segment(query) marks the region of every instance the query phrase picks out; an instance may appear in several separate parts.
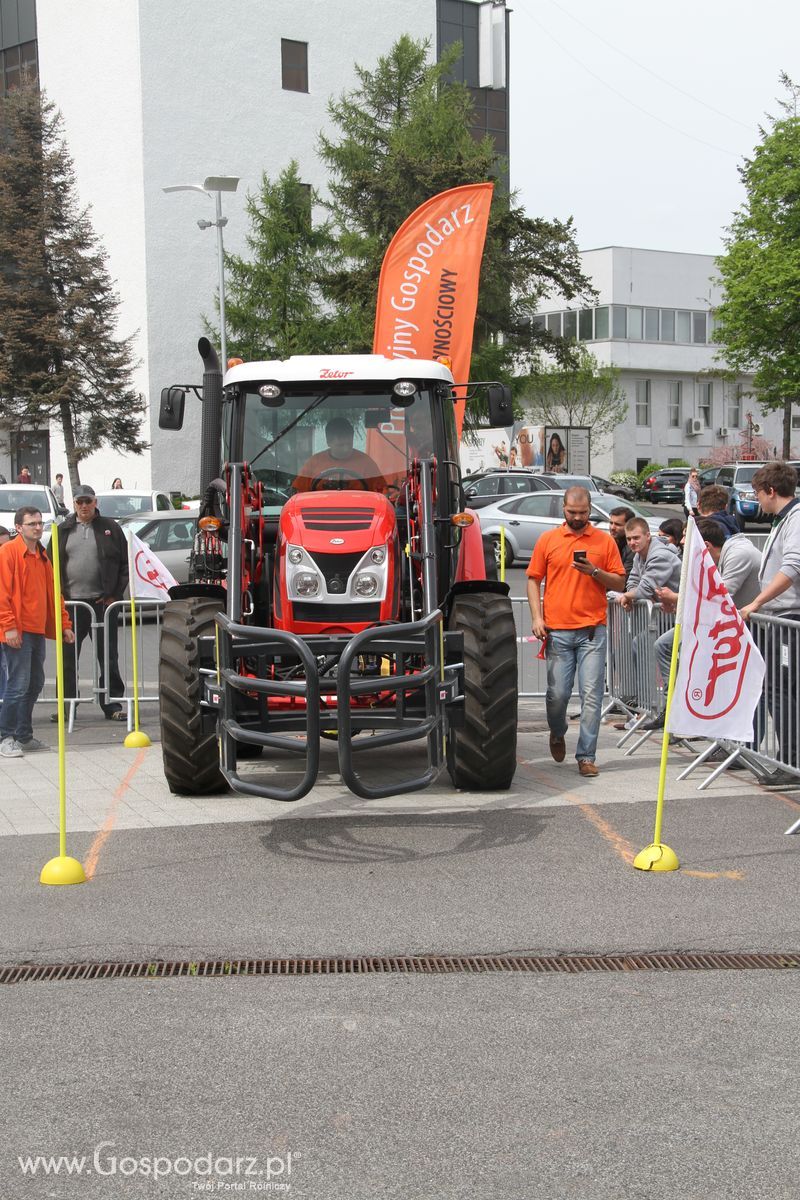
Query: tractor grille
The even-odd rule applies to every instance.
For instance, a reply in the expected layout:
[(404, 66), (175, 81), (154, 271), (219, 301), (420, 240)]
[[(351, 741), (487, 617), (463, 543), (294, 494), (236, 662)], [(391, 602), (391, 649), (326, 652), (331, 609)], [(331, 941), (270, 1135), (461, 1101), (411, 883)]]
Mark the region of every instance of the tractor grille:
[(628, 973), (658, 971), (781, 970), (800, 968), (800, 952), (727, 952), (721, 951), (671, 952), (589, 955), (571, 954), (421, 955), (283, 958), (181, 961), (115, 961), (51, 964), (14, 964), (0, 967), (0, 984), (127, 979), (258, 977), (287, 977), (333, 975), (357, 975), (549, 974)]
[(362, 603), (324, 604), (293, 601), (293, 616), (296, 621), (311, 622), (319, 624), (349, 624), (364, 622), (374, 623), (380, 619), (381, 602)]
[(336, 533), (341, 532), (363, 531), (369, 529), (374, 516), (373, 511), (354, 508), (338, 508), (333, 507), (324, 509), (310, 508), (300, 508), (300, 515), (305, 525), (308, 530)]

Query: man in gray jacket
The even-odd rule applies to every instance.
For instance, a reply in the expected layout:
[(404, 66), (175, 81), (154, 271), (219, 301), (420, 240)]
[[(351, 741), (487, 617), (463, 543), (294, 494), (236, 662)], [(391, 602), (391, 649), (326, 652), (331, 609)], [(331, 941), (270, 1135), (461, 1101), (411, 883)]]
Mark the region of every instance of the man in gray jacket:
[(664, 587), (677, 589), (681, 571), (681, 561), (675, 547), (659, 538), (652, 538), (647, 522), (642, 517), (634, 517), (626, 522), (626, 536), (628, 544), (635, 556), (626, 587), (626, 592), (619, 597), (619, 603), (625, 608), (631, 608), (635, 600), (655, 600), (657, 589)]
[[(777, 461), (760, 468), (753, 475), (752, 488), (763, 511), (773, 516), (773, 524), (763, 553), (759, 593), (740, 609), (745, 620), (758, 611), (769, 616), (797, 622), (797, 627), (771, 626), (759, 628), (757, 640), (767, 665), (766, 687), (769, 707), (777, 730), (781, 761), (795, 773), (800, 776), (800, 757), (798, 753), (798, 693), (800, 689), (800, 502), (795, 495), (798, 484), (797, 471), (784, 462)], [(776, 777), (775, 782), (798, 782), (789, 774), (786, 779)]]

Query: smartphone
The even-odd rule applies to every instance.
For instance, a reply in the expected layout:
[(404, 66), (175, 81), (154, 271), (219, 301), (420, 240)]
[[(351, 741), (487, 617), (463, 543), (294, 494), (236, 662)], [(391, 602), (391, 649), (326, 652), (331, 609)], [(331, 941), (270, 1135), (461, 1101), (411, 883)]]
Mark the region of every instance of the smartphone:
[(577, 563), (586, 561), (587, 557), (587, 551), (583, 550), (573, 552), (573, 561)]

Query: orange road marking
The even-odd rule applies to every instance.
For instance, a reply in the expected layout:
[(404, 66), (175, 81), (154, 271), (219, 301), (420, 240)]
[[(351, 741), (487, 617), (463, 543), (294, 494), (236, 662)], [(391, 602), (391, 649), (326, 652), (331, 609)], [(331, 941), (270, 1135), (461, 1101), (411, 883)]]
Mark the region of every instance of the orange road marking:
[[(528, 760), (519, 759), (519, 764), (528, 767), (530, 775), (538, 782), (562, 795), (590, 821), (609, 844), (620, 859), (631, 866), (637, 852), (631, 843), (614, 829), (597, 811), (595, 807), (586, 803), (583, 798), (568, 790), (560, 788), (557, 782), (550, 776), (538, 770), (531, 770), (532, 763)], [(722, 878), (740, 880), (744, 878), (744, 873), (736, 870), (714, 872), (680, 868), (682, 874), (705, 879), (715, 879)]]
[(118, 806), (144, 759), (146, 750), (140, 749), (133, 763), (115, 792), (109, 809), (102, 827), (98, 832), (89, 850), (84, 867), (87, 880), (91, 880), (95, 872), (100, 853), (111, 833), (115, 824)]

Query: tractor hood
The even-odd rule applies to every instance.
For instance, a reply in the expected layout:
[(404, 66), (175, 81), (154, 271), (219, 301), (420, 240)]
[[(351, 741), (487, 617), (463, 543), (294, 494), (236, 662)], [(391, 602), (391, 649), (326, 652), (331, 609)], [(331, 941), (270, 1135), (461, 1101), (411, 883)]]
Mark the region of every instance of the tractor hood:
[(363, 552), (376, 545), (385, 545), (393, 537), (396, 527), (395, 512), (390, 502), (381, 493), (351, 490), (326, 491), (296, 494), (285, 505), (280, 516), (279, 537), (287, 543), (302, 546), (310, 555)]

